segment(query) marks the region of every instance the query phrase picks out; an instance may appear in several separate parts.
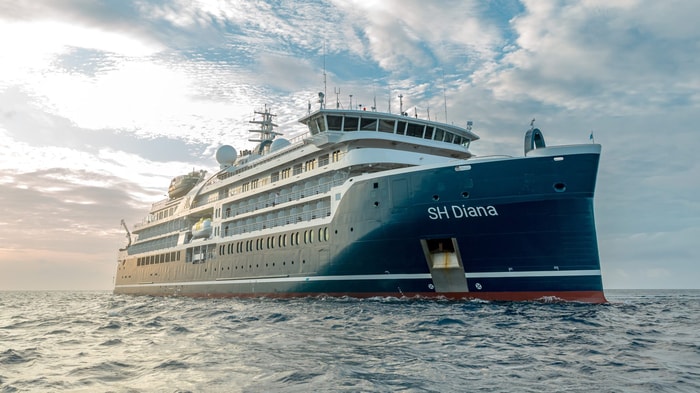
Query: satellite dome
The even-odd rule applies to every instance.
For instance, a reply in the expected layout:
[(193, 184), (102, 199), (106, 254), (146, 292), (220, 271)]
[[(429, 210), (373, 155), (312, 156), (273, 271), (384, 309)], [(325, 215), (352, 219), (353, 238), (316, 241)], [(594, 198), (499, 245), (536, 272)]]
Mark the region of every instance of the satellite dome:
[(273, 140), (270, 146), (270, 152), (276, 151), (290, 145), (292, 143), (288, 140), (283, 138), (281, 138)]
[(235, 148), (229, 145), (224, 145), (217, 149), (216, 154), (216, 159), (218, 163), (222, 166), (231, 166), (235, 161), (237, 157), (237, 152)]

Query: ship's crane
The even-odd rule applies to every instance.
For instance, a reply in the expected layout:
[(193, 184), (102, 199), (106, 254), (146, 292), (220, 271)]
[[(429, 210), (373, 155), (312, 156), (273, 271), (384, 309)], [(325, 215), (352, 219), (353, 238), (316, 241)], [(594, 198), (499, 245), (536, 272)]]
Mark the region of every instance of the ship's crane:
[(120, 251), (125, 251), (130, 247), (132, 243), (131, 234), (123, 218), (121, 221), (121, 224), (124, 229), (125, 229), (126, 233), (126, 237), (128, 241), (128, 243), (125, 248), (120, 248)]

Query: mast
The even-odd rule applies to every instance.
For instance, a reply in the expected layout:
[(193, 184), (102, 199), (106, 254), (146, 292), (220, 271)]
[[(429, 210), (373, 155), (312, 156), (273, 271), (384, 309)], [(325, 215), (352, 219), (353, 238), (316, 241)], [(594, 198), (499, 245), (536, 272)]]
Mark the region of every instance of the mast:
[(261, 128), (247, 130), (252, 133), (258, 133), (260, 137), (248, 139), (252, 142), (260, 142), (258, 154), (262, 154), (265, 147), (271, 143), (277, 135), (282, 135), (282, 134), (274, 131), (274, 128), (279, 126), (272, 121), (276, 115), (272, 114), (265, 104), (263, 111), (254, 111), (254, 115), (262, 115), (262, 120), (252, 120), (248, 123), (254, 124), (258, 124)]
[(324, 97), (327, 96), (327, 83), (326, 64), (326, 42), (324, 39), (323, 56), (323, 68), (324, 88)]

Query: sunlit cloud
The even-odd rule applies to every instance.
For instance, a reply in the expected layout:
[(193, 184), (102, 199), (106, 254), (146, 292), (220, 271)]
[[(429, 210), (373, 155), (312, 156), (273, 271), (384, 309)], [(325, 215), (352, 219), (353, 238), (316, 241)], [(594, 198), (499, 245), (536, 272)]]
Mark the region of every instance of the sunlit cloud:
[[(84, 3), (38, 0), (0, 5), (0, 103), (0, 200), (2, 206), (0, 262), (35, 255), (28, 267), (44, 269), (53, 254), (62, 268), (100, 258), (111, 260), (124, 238), (118, 221), (139, 222), (152, 203), (164, 198), (171, 178), (195, 169), (216, 170), (214, 152), (224, 142), (243, 149), (252, 147), (249, 130), (253, 109), (271, 108), (282, 133), (291, 138), (306, 131), (297, 121), (311, 107), (317, 109), (318, 92), (325, 91), (328, 105), (398, 111), (401, 93), (405, 112), (461, 125), (474, 120), (474, 131), (483, 138), (470, 147), (476, 155), (505, 154), (522, 156), (522, 136), (534, 117), (550, 144), (587, 142), (592, 129), (603, 146), (596, 209), (603, 268), (617, 286), (636, 286), (640, 281), (665, 286), (697, 253), (687, 252), (698, 236), (700, 206), (696, 199), (700, 166), (692, 159), (699, 146), (695, 130), (700, 102), (700, 75), (697, 71), (700, 36), (696, 21), (700, 3), (684, 1), (654, 2), (641, 0), (565, 2), (517, 1), (314, 1), (299, 3), (236, 0), (152, 1)], [(658, 258), (670, 264), (658, 271)], [(39, 246), (32, 243), (39, 235), (46, 240)]]

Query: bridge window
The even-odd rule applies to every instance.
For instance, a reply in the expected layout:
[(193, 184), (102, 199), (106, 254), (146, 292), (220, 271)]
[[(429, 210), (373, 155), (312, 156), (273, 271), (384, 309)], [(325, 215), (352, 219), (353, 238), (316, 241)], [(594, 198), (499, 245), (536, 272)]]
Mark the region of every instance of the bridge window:
[(312, 135), (315, 135), (319, 133), (319, 130), (318, 125), (315, 120), (316, 119), (313, 119), (308, 122), (309, 131), (310, 131)]
[(379, 131), (382, 132), (392, 133), (394, 132), (394, 128), (395, 122), (392, 120), (380, 120), (379, 125)]
[(434, 131), (434, 127), (430, 126), (427, 126), (425, 131), (424, 138), (425, 139), (432, 139)]
[(442, 141), (444, 137), (444, 130), (440, 129), (441, 128), (436, 128), (434, 137), (433, 139), (437, 141)]
[(347, 131), (357, 131), (359, 122), (359, 118), (355, 117), (345, 117), (344, 130)]
[(398, 121), (397, 125), (397, 129), (396, 133), (401, 135), (405, 135), (405, 131), (407, 123), (408, 122), (402, 121)]
[(409, 136), (422, 138), (423, 134), (424, 126), (422, 125), (417, 124), (409, 123), (407, 128), (407, 132), (406, 135)]
[(362, 118), (361, 121), (361, 130), (366, 131), (376, 131), (377, 129), (377, 121), (376, 119), (368, 118)]
[(329, 115), (325, 118), (327, 118), (328, 130), (331, 131), (341, 131), (342, 129), (342, 123), (343, 117), (341, 116), (335, 116)]
[(458, 135), (455, 135), (453, 142), (455, 144), (462, 144), (462, 137)]
[(452, 142), (454, 136), (455, 135), (449, 132), (446, 132), (444, 141), (449, 143), (453, 143)]

